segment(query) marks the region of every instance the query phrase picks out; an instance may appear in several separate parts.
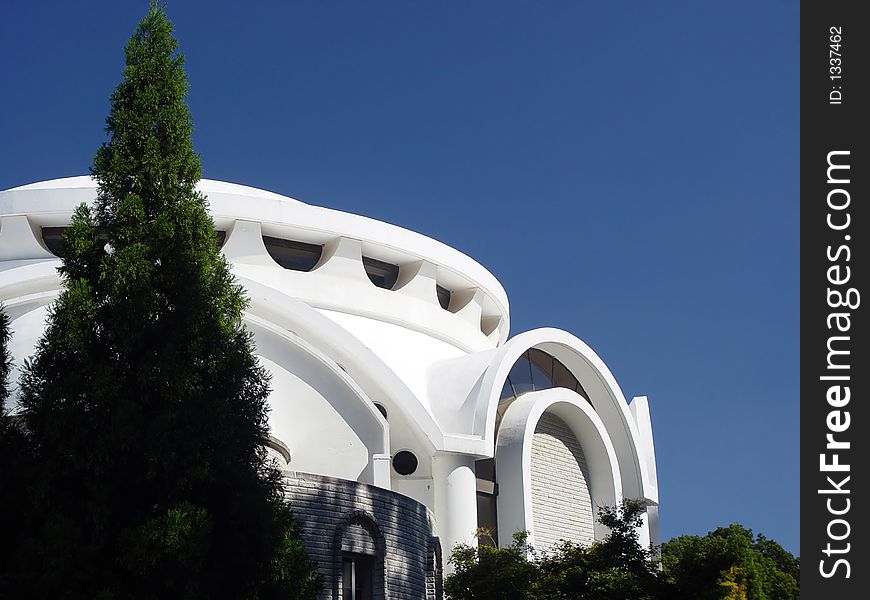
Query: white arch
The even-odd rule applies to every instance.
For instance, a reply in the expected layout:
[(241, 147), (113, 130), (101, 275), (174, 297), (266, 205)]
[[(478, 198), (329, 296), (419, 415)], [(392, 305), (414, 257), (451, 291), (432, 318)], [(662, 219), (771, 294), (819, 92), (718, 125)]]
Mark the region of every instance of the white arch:
[(627, 496), (658, 502), (657, 487), (651, 483), (644, 460), (639, 453), (639, 433), (624, 396), (612, 373), (597, 354), (581, 340), (567, 332), (553, 328), (541, 328), (519, 334), (494, 352), (488, 367), (475, 386), (478, 391), (474, 414), (472, 431), (494, 445), (496, 413), (503, 385), (514, 363), (530, 348), (537, 348), (557, 358), (579, 381), (588, 394), (610, 437), (617, 455), (623, 490)]
[(443, 446), (443, 434), (431, 415), (427, 412), (404, 382), (358, 339), (333, 321), (305, 303), (289, 296), (280, 291), (244, 277), (237, 277), (237, 282), (245, 288), (249, 301), (247, 313), (310, 343), (326, 356), (340, 366), (369, 397), (385, 405), (390, 416), (391, 428), (399, 424), (398, 417), (402, 417), (402, 427), (412, 432), (428, 455), (432, 455), (436, 448)]
[[(311, 341), (328, 357), (344, 368), (369, 397), (385, 404), (393, 417), (403, 413), (404, 428), (412, 432), (422, 442), (427, 454), (432, 455), (435, 449), (444, 447), (444, 437), (440, 428), (403, 381), (360, 341), (334, 322), (306, 304), (279, 291), (247, 278), (236, 276), (237, 282), (243, 286), (249, 299), (249, 305), (246, 314), (271, 324), (273, 328), (290, 332), (303, 339)], [(53, 302), (61, 292), (63, 282), (56, 269), (61, 262), (57, 259), (33, 261), (19, 261), (0, 273), (0, 299), (12, 321), (25, 313)]]
[[(531, 475), (531, 455), (533, 438), (536, 426), (545, 413), (553, 414), (563, 420), (581, 444), (589, 472), (589, 486), (595, 514), (599, 506), (616, 506), (622, 499), (622, 487), (616, 452), (601, 418), (587, 402), (573, 391), (562, 388), (554, 388), (524, 394), (510, 405), (502, 419), (495, 454), (497, 477), (499, 487), (498, 502), (498, 519), (499, 539), (507, 542), (516, 531), (529, 531), (529, 542), (534, 546), (534, 528)], [(601, 539), (606, 533), (606, 529), (595, 521), (595, 539)]]
[[(358, 481), (390, 489), (390, 476), (388, 468), (378, 468), (382, 464), (388, 466), (390, 450), (388, 425), (372, 401), (352, 379), (331, 360), (312, 345), (286, 331), (278, 329), (250, 314), (246, 314), (244, 320), (247, 327), (254, 334), (257, 354), (273, 374), (270, 422), (272, 432), (278, 439), (294, 448), (293, 457), (302, 457), (302, 463), (288, 465), (293, 469)], [(294, 402), (293, 411), (298, 411), (297, 419), (285, 420), (277, 417), (282, 411), (282, 402), (293, 402), (293, 394), (304, 394), (306, 402)], [(296, 438), (317, 434), (320, 444), (316, 449), (296, 446)], [(290, 380), (290, 390), (278, 382)], [(329, 444), (333, 444), (334, 452), (323, 451)], [(294, 376), (300, 378), (303, 383), (291, 383)], [(364, 458), (359, 455), (361, 443), (365, 450)], [(343, 423), (336, 421), (335, 412)], [(331, 409), (323, 412), (327, 403)], [(315, 413), (320, 419), (312, 418)]]
[[(246, 313), (243, 317), (246, 326), (255, 333), (257, 354), (291, 372), (301, 367), (314, 376), (306, 380), (333, 408), (365, 446), (367, 451), (366, 465), (358, 476), (346, 477), (390, 489), (389, 456), (390, 451), (388, 425), (374, 404), (345, 371), (311, 345), (285, 331), (277, 329), (255, 316)], [(11, 317), (11, 329), (13, 333), (11, 348), (17, 372), (44, 331), (46, 309), (55, 301), (62, 290), (58, 288), (9, 299), (6, 303), (7, 312)], [(13, 397), (9, 402), (14, 402), (17, 381), (12, 380)], [(280, 438), (282, 442), (288, 442), (292, 444), (293, 440)], [(380, 459), (382, 463), (380, 473), (377, 464)]]

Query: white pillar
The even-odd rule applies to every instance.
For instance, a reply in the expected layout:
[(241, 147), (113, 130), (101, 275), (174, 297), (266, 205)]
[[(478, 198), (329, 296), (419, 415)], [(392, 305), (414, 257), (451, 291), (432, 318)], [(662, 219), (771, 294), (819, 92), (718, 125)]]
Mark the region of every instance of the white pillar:
[(372, 463), (373, 485), (387, 490), (391, 490), (391, 474), (390, 472), (391, 458), (389, 454), (373, 454), (372, 459)]
[(476, 481), (474, 465), (474, 458), (467, 455), (440, 453), (433, 458), (433, 480), (435, 488), (435, 512), (437, 531), (441, 543), (445, 573), (453, 572), (453, 568), (449, 563), (450, 554), (457, 544), (462, 543), (476, 547), (478, 542), (475, 533), (477, 526)]

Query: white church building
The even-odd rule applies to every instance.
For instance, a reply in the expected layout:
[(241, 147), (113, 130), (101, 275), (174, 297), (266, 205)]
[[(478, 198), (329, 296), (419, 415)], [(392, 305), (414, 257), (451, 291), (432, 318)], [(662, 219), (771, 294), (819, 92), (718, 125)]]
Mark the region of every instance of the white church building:
[[(260, 189), (203, 179), (198, 187), (208, 198), (222, 251), (251, 300), (243, 320), (254, 336), (258, 358), (272, 374), (269, 452), (285, 472), (287, 496), (297, 515), (307, 550), (324, 574), (323, 599), (401, 598), (427, 600), (441, 597), (441, 569), (449, 570), (449, 552), (458, 543), (510, 544), (513, 532), (526, 530), (534, 548), (545, 549), (562, 539), (588, 544), (607, 535), (595, 519), (598, 507), (618, 505), (622, 498), (644, 499), (648, 505), (640, 533), (642, 543), (658, 543), (658, 487), (650, 416), (646, 396), (627, 400), (607, 366), (583, 341), (563, 330), (546, 328), (511, 334), (508, 297), (496, 278), (471, 258), (438, 241), (388, 223), (308, 204)], [(63, 284), (56, 270), (61, 238), (76, 206), (96, 199), (96, 184), (88, 177), (73, 177), (27, 185), (0, 192), (0, 300), (11, 320), (13, 360), (18, 367), (32, 352)]]

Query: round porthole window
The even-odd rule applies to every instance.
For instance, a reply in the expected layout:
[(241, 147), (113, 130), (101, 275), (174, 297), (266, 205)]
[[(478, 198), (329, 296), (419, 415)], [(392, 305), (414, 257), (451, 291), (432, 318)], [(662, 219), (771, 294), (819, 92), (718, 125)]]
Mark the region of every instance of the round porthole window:
[(393, 458), (392, 464), (395, 471), (401, 475), (410, 475), (416, 471), (418, 464), (417, 458), (411, 451), (399, 451)]
[(387, 411), (385, 407), (381, 404), (376, 402), (374, 404), (377, 409), (382, 415), (386, 420), (387, 418)]

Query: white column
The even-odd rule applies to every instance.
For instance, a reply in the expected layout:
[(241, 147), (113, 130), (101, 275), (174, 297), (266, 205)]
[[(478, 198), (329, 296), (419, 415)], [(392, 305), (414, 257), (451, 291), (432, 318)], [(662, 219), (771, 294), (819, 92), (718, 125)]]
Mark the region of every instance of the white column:
[(391, 490), (391, 474), (390, 472), (391, 458), (389, 454), (373, 454), (372, 459), (372, 463), (373, 485), (387, 490)]
[(238, 219), (234, 222), (227, 234), (227, 238), (222, 250), (227, 259), (237, 264), (264, 266), (280, 269), (280, 266), (273, 261), (265, 247), (262, 237), (261, 224), (257, 221), (250, 221)]
[(433, 457), (433, 480), (435, 488), (435, 512), (437, 531), (441, 543), (445, 573), (450, 573), (453, 569), (449, 562), (450, 553), (457, 544), (462, 543), (476, 547), (478, 542), (475, 533), (477, 526), (476, 481), (474, 466), (474, 458), (466, 455), (442, 453)]

